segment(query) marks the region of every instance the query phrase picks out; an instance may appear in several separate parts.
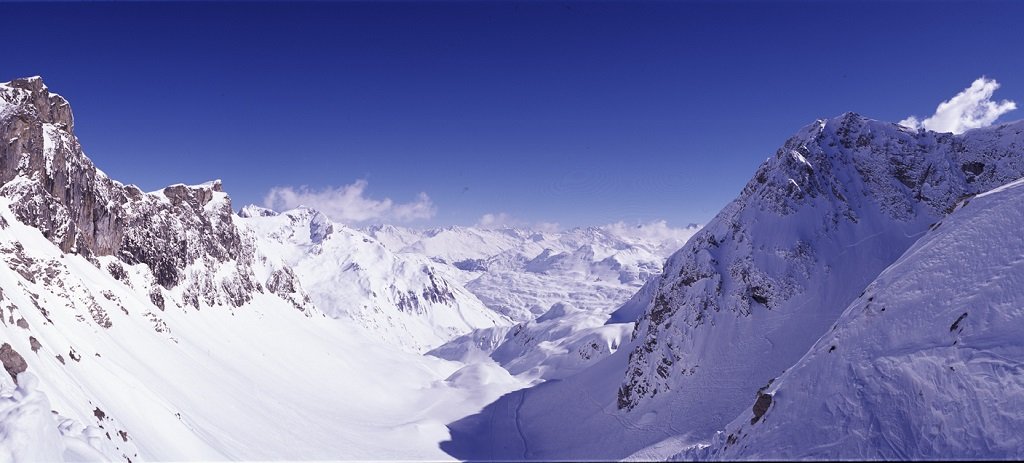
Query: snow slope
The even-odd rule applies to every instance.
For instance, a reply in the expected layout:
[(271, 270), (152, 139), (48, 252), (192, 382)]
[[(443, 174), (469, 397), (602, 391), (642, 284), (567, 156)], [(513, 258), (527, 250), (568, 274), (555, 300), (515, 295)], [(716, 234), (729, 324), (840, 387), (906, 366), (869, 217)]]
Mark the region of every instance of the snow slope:
[[(628, 303), (628, 314), (642, 313), (631, 344), (575, 375), (505, 397), (479, 414), (452, 424), (453, 439), (444, 448), (459, 458), (618, 459), (643, 451), (642, 458), (666, 458), (685, 444), (704, 442), (746, 408), (760, 387), (798, 361), (873, 279), (902, 254), (965, 195), (982, 192), (1024, 175), (1024, 123), (1006, 124), (956, 135), (913, 131), (850, 113), (805, 127), (760, 167), (739, 196), (669, 259), (662, 274)], [(501, 430), (513, 422), (519, 431), (507, 438)]]
[(258, 211), (250, 207), (242, 212), (249, 217), (241, 219), (241, 223), (259, 236), (261, 250), (280, 259), (294, 271), (317, 307), (330, 316), (354, 321), (371, 335), (391, 345), (401, 346), (415, 352), (421, 352), (475, 329), (511, 325), (509, 320), (491, 310), (458, 283), (449, 280), (437, 264), (423, 256), (409, 253), (396, 254), (374, 239), (358, 231), (330, 221), (324, 214), (304, 207), (275, 215), (266, 210)]
[(742, 414), (704, 450), (678, 455), (676, 459), (912, 459), (1019, 459), (1024, 451), (1024, 349), (1024, 234), (1024, 179), (963, 201), (954, 213), (940, 221), (876, 279), (845, 311), (830, 331), (815, 343), (801, 360), (757, 394), (762, 407)]

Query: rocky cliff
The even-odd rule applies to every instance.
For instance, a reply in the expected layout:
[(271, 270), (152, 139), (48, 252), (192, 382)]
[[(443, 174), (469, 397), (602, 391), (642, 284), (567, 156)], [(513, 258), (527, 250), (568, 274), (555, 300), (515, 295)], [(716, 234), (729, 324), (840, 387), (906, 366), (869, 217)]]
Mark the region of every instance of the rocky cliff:
[(123, 265), (145, 264), (152, 276), (151, 299), (161, 307), (166, 300), (199, 309), (200, 303), (238, 307), (251, 300), (253, 294), (267, 290), (269, 278), (274, 278), (269, 288), (305, 311), (310, 305), (299, 284), (288, 271), (257, 271), (268, 265), (265, 258), (258, 255), (253, 237), (236, 226), (230, 201), (219, 181), (193, 186), (178, 184), (150, 194), (111, 179), (98, 169), (84, 153), (74, 133), (74, 121), (70, 106), (64, 98), (50, 91), (38, 76), (0, 84), (0, 195), (12, 199), (12, 209), (20, 221), (36, 228), (65, 252), (79, 254), (99, 264), (98, 257), (111, 256), (119, 262), (107, 262), (107, 269), (116, 276), (124, 274)]

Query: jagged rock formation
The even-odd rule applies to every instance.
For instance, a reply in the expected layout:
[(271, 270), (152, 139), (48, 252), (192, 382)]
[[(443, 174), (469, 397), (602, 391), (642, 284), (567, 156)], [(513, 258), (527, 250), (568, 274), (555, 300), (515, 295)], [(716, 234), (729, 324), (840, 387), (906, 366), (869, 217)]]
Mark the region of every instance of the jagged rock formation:
[[(244, 235), (234, 223), (231, 204), (219, 181), (193, 186), (177, 184), (152, 193), (145, 193), (133, 185), (124, 185), (109, 178), (86, 157), (73, 131), (73, 116), (68, 102), (61, 96), (50, 92), (38, 76), (0, 85), (0, 195), (11, 199), (13, 210), (20, 221), (36, 228), (65, 252), (80, 254), (98, 263), (97, 257), (113, 256), (121, 263), (107, 263), (111, 272), (121, 274), (125, 265), (145, 264), (153, 276), (152, 299), (160, 306), (169, 297), (179, 304), (199, 308), (200, 304), (240, 306), (252, 300), (253, 294), (264, 291), (265, 280), (254, 273), (260, 265), (253, 237)], [(308, 308), (297, 281), (282, 284), (281, 279), (290, 277), (290, 272), (271, 272), (281, 296), (295, 302), (302, 311)], [(221, 267), (231, 268), (222, 278), (216, 276)], [(164, 296), (163, 290), (177, 289), (173, 295)]]

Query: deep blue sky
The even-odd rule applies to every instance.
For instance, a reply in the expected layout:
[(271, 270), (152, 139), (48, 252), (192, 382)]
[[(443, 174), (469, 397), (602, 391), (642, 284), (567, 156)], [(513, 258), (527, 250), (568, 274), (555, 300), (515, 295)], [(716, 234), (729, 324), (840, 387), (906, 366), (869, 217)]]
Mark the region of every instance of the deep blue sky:
[(73, 103), (78, 137), (93, 160), (112, 177), (152, 190), (167, 184), (222, 178), (237, 205), (260, 201), (273, 186), (340, 186), (366, 178), (369, 196), (405, 202), (426, 191), (437, 207), (436, 218), (418, 224), (472, 224), (484, 213), (505, 212), (521, 220), (576, 225), (663, 218), (676, 225), (706, 221), (740, 190), (759, 164), (803, 124), (851, 110), (885, 121), (932, 114), (936, 106), (984, 74), (1004, 84), (996, 96), (1024, 102), (1023, 2), (975, 3), (585, 3), (449, 3), (430, 4), (272, 3), (0, 4), (0, 81), (35, 74)]

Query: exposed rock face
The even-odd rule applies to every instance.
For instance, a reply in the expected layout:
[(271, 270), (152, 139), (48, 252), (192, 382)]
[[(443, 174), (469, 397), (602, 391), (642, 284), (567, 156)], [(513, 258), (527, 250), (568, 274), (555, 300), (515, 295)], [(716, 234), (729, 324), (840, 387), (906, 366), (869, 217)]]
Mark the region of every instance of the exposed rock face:
[[(32, 77), (0, 85), (0, 195), (13, 199), (12, 209), (23, 223), (37, 228), (64, 251), (88, 257), (113, 256), (128, 264), (146, 264), (151, 271), (154, 283), (165, 289), (184, 287), (180, 303), (198, 308), (200, 304), (240, 306), (265, 289), (254, 272), (256, 253), (253, 237), (244, 236), (234, 222), (231, 204), (219, 181), (194, 186), (172, 185), (158, 192), (145, 193), (133, 185), (124, 185), (107, 177), (86, 157), (73, 132), (73, 119), (70, 107), (64, 98), (49, 91), (40, 78)], [(292, 273), (279, 272), (272, 290), (304, 307), (300, 302), (308, 299), (299, 287)], [(231, 266), (231, 272), (216, 272), (222, 266)], [(154, 290), (154, 303), (164, 298)], [(123, 269), (110, 267), (113, 273), (123, 273)]]
[(0, 347), (0, 361), (8, 374), (17, 382), (17, 375), (27, 370), (27, 364), (22, 356), (17, 352), (7, 343), (3, 343)]
[(128, 200), (128, 191), (100, 173), (83, 153), (73, 133), (73, 119), (70, 107), (63, 97), (49, 92), (39, 77), (14, 80), (0, 87), (0, 178), (0, 194), (16, 199), (19, 219), (38, 228), (65, 251), (103, 255), (112, 254), (119, 246), (123, 226), (114, 210)]
[[(1012, 123), (957, 135), (912, 130), (850, 114), (815, 122), (787, 141), (774, 157), (765, 162), (736, 199), (670, 259), (647, 299), (647, 308), (634, 333), (635, 345), (618, 396), (618, 408), (630, 411), (656, 395), (686, 396), (689, 386), (714, 384), (735, 392), (737, 399), (722, 407), (739, 408), (756, 388), (798, 359), (875, 276), (903, 253), (930, 225), (939, 221), (959, 200), (1024, 176), (1024, 123)], [(706, 406), (694, 400), (683, 407)], [(724, 416), (736, 415), (730, 408)]]

